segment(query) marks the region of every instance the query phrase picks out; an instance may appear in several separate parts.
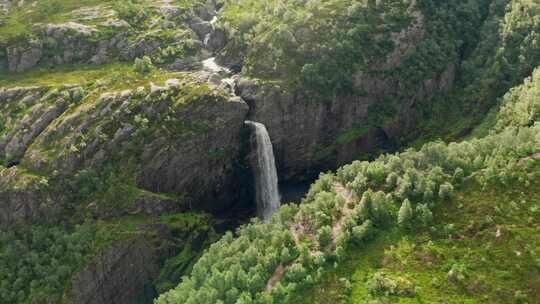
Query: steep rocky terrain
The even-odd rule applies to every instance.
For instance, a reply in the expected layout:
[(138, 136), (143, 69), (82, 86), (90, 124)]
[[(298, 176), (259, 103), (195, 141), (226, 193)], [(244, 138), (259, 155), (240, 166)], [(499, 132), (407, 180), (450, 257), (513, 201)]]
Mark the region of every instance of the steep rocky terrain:
[[(3, 106), (12, 111), (6, 112), (12, 117), (6, 117), (2, 139), (3, 161), (7, 167), (23, 168), (26, 172), (16, 169), (4, 169), (6, 186), (10, 184), (24, 184), (29, 187), (23, 192), (30, 195), (33, 185), (27, 172), (32, 172), (41, 177), (40, 183), (53, 189), (68, 177), (81, 176), (82, 172), (93, 172), (99, 176), (101, 171), (112, 170), (130, 178), (125, 181), (128, 186), (156, 193), (166, 193), (176, 196), (175, 206), (152, 206), (157, 201), (143, 198), (141, 203), (132, 207), (148, 214), (185, 210), (193, 199), (199, 209), (215, 210), (224, 209), (215, 202), (227, 202), (227, 191), (233, 183), (233, 166), (240, 149), (240, 130), (248, 108), (243, 101), (217, 93), (213, 93), (203, 84), (198, 87), (182, 83), (177, 79), (169, 79), (163, 87), (153, 85), (149, 88), (141, 86), (134, 90), (95, 94), (84, 99), (81, 86), (75, 89), (25, 88), (6, 89), (2, 93)], [(21, 210), (21, 214), (10, 216), (9, 211), (2, 215), (12, 219), (1, 224), (8, 224), (17, 219), (32, 221), (46, 219), (38, 210), (47, 200), (32, 202), (15, 198), (6, 200), (13, 210)], [(81, 103), (73, 99), (72, 94), (81, 94)], [(99, 214), (101, 206), (94, 206)], [(118, 212), (129, 213), (129, 208)], [(57, 199), (55, 204), (61, 204), (61, 199)], [(62, 194), (59, 188), (58, 197)]]
[[(432, 139), (462, 140), (482, 121), (472, 135), (498, 134), (474, 143), (482, 147), (498, 147), (493, 155), (482, 149), (476, 152), (485, 157), (477, 162), (469, 148), (465, 154), (452, 150), (455, 146), (440, 148), (465, 158), (445, 166), (431, 158), (426, 164), (415, 154), (402, 153), (404, 168), (393, 164), (397, 175), (388, 180), (406, 190), (389, 189), (385, 206), (369, 211), (372, 223), (362, 218), (355, 230), (367, 230), (371, 224), (382, 229), (388, 219), (376, 218), (397, 216), (395, 203), (408, 198), (416, 205), (437, 200), (440, 188), (459, 184), (450, 170), (464, 169), (468, 179), (480, 175), (480, 184), (500, 173), (512, 175), (494, 160), (509, 159), (509, 168), (514, 168), (516, 157), (528, 157), (533, 151), (538, 118), (536, 95), (520, 88), (513, 89), (514, 97), (506, 97), (499, 115), (499, 100), (509, 89), (522, 83), (540, 63), (540, 7), (529, 0), (475, 0), (468, 3), (442, 3), (430, 0), (342, 1), (164, 0), (160, 1), (71, 0), (0, 1), (0, 241), (7, 245), (0, 251), (5, 267), (12, 268), (0, 277), (1, 303), (148, 303), (180, 283), (179, 287), (158, 300), (159, 303), (215, 303), (221, 297), (205, 294), (203, 272), (215, 274), (226, 269), (211, 270), (213, 246), (189, 279), (182, 280), (216, 235), (254, 215), (252, 166), (254, 165), (253, 140), (245, 119), (264, 123), (272, 140), (280, 180), (285, 183), (313, 180), (321, 171), (334, 170), (355, 160), (374, 160), (386, 152), (398, 152), (412, 143), (418, 146)], [(376, 193), (382, 187), (380, 178), (364, 171), (382, 163), (389, 166), (384, 159), (371, 164), (354, 162), (337, 173), (349, 170), (346, 176), (321, 176), (304, 201), (303, 211), (294, 206), (285, 208), (267, 227), (259, 223), (242, 228), (239, 241), (227, 234), (220, 243), (242, 244), (222, 253), (237, 254), (240, 247), (251, 252), (266, 247), (259, 242), (273, 243), (265, 254), (271, 256), (256, 278), (252, 272), (245, 273), (252, 280), (241, 284), (248, 294), (233, 290), (223, 303), (284, 303), (296, 288), (290, 284), (302, 284), (298, 277), (310, 277), (314, 281), (320, 280), (323, 264), (340, 255), (341, 235), (352, 229), (347, 217), (353, 216), (368, 187)], [(317, 267), (305, 262), (306, 273), (297, 266), (302, 253), (315, 259)], [(520, 137), (509, 144), (514, 153), (495, 144), (514, 135)], [(270, 240), (258, 237), (258, 230), (267, 230), (271, 238), (275, 230), (283, 234)], [(435, 176), (434, 184), (415, 185), (425, 175)], [(25, 270), (14, 271), (19, 253)], [(412, 160), (421, 177), (406, 170)], [(42, 243), (60, 244), (48, 252)], [(314, 210), (336, 210), (330, 217)], [(251, 241), (262, 248), (247, 250)], [(379, 209), (388, 208), (388, 214), (376, 215)], [(419, 196), (435, 196), (424, 203)], [(417, 188), (431, 189), (418, 195)], [(296, 225), (288, 225), (294, 213)]]

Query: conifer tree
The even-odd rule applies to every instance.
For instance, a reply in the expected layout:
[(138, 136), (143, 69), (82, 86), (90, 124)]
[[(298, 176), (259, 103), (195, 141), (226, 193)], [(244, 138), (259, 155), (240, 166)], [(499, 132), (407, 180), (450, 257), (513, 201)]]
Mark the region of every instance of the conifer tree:
[(398, 225), (403, 228), (409, 228), (410, 226), (413, 215), (413, 210), (410, 201), (406, 198), (403, 202), (398, 214)]

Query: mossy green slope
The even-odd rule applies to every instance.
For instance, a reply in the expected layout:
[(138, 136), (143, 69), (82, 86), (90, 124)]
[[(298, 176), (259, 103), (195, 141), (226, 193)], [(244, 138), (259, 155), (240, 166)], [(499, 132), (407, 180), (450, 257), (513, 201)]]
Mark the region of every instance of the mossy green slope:
[(540, 209), (540, 161), (536, 160), (531, 172), (533, 176), (529, 185), (514, 183), (503, 188), (498, 186), (483, 187), (475, 182), (466, 183), (457, 191), (454, 198), (435, 210), (433, 225), (427, 229), (419, 229), (409, 233), (395, 231), (382, 235), (363, 247), (351, 248), (346, 258), (319, 283), (300, 292), (290, 303), (438, 303), (442, 302), (451, 303), (538, 303), (540, 295), (537, 291), (540, 283), (540, 238), (540, 224), (538, 220)]

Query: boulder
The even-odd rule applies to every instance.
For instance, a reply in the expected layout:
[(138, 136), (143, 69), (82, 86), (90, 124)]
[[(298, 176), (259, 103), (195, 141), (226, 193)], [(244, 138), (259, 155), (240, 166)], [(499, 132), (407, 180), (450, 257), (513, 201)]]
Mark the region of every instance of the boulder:
[(91, 36), (99, 31), (94, 27), (74, 22), (66, 22), (68, 23), (54, 24), (48, 24), (44, 29), (47, 36), (55, 39), (60, 41), (64, 41), (67, 39), (72, 39), (72, 37)]
[(21, 72), (29, 69), (37, 65), (41, 58), (43, 54), (42, 43), (39, 41), (33, 40), (26, 46), (11, 46), (7, 48), (7, 55), (8, 67), (9, 71), (14, 72)]
[(209, 37), (207, 43), (207, 47), (213, 52), (217, 52), (221, 50), (227, 43), (227, 36), (226, 31), (221, 28), (215, 28), (211, 33)]
[(0, 226), (7, 226), (24, 223), (33, 222), (51, 222), (58, 216), (61, 211), (61, 205), (58, 198), (48, 187), (48, 183), (47, 178), (26, 173), (16, 168), (5, 168), (0, 166)]
[(190, 23), (189, 25), (192, 30), (196, 33), (200, 40), (204, 40), (207, 34), (209, 34), (212, 30), (212, 24), (208, 21), (204, 21), (199, 18), (194, 18)]

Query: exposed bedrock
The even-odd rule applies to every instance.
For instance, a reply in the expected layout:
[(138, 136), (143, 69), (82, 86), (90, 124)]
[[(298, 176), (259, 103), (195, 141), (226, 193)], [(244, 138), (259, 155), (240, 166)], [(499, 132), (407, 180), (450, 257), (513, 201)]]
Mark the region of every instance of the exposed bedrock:
[[(112, 172), (126, 185), (137, 188), (137, 198), (127, 205), (109, 210), (97, 202), (87, 201), (87, 207), (95, 216), (104, 218), (139, 213), (154, 215), (191, 209), (201, 209), (214, 212), (227, 210), (240, 199), (242, 180), (239, 168), (243, 149), (242, 130), (248, 107), (242, 100), (201, 84), (186, 83), (170, 79), (164, 87), (153, 85), (149, 88), (103, 93), (99, 96), (87, 98), (81, 104), (72, 88), (49, 90), (45, 88), (18, 88), (0, 91), (1, 107), (14, 115), (0, 114), (3, 120), (0, 138), (0, 173), (7, 176), (0, 183), (0, 206), (2, 213), (0, 224), (9, 224), (15, 221), (31, 222), (43, 219), (42, 214), (56, 214), (47, 210), (59, 209), (63, 199), (50, 199), (51, 193), (57, 193), (62, 197), (72, 197), (74, 189), (62, 188), (83, 173), (87, 176), (106, 177), (105, 172)], [(23, 187), (30, 187), (32, 191), (26, 191)]]
[[(211, 227), (203, 225), (178, 229), (164, 224), (144, 224), (137, 228), (137, 232), (131, 237), (118, 240), (100, 251), (79, 271), (72, 276), (69, 286), (64, 294), (63, 303), (84, 304), (131, 304), (136, 303), (143, 304), (152, 303), (157, 294), (156, 285), (160, 280), (167, 279), (178, 280), (180, 275), (196, 260), (202, 251), (213, 238), (215, 233)], [(179, 273), (170, 278), (160, 277), (160, 270), (168, 258), (174, 257), (180, 254), (183, 258), (177, 265)]]
[[(402, 137), (413, 131), (420, 117), (414, 103), (446, 91), (452, 87), (455, 75), (455, 66), (451, 63), (444, 72), (435, 79), (429, 79), (420, 84), (413, 94), (403, 94), (399, 80), (389, 78), (383, 79), (360, 74), (356, 76), (355, 87), (367, 93), (361, 96), (341, 96), (329, 102), (317, 102), (299, 94), (291, 94), (274, 84), (266, 84), (256, 80), (242, 79), (238, 82), (237, 92), (250, 106), (249, 119), (263, 123), (267, 128), (273, 143), (281, 180), (299, 180), (312, 178), (321, 171), (330, 170), (373, 152), (393, 150)], [(381, 107), (393, 107), (393, 113), (384, 117), (374, 124), (372, 118), (380, 114)]]

